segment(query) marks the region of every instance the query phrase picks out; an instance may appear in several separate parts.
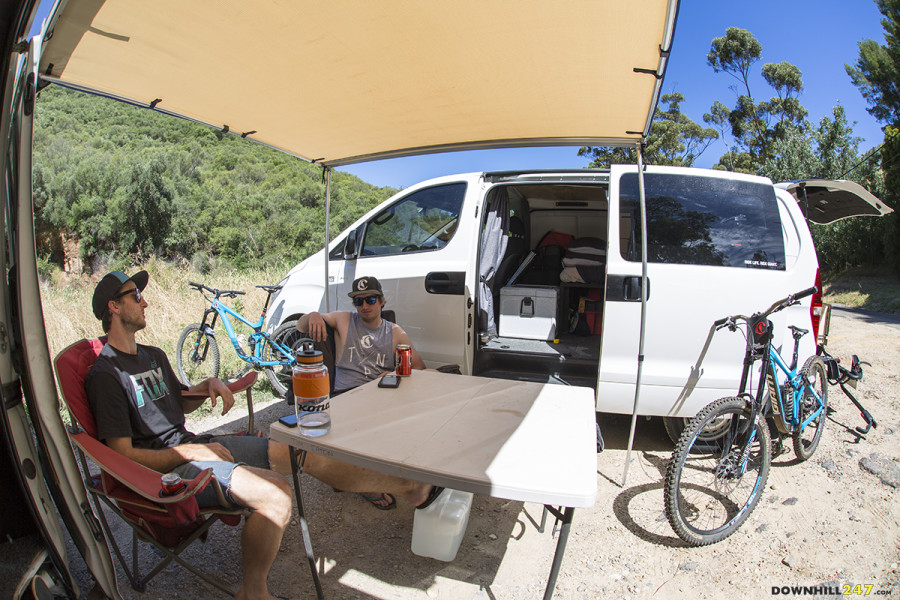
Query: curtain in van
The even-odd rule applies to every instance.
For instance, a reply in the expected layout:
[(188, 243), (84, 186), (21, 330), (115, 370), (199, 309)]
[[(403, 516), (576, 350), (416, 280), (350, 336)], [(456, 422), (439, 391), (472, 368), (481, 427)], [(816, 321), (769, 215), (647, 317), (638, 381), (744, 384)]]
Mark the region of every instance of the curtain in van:
[(501, 187), (497, 192), (486, 217), (481, 243), (481, 248), (479, 303), (482, 331), (490, 335), (497, 335), (497, 326), (494, 316), (494, 300), (490, 285), (504, 256), (507, 247), (509, 226), (509, 204), (508, 193), (506, 187)]

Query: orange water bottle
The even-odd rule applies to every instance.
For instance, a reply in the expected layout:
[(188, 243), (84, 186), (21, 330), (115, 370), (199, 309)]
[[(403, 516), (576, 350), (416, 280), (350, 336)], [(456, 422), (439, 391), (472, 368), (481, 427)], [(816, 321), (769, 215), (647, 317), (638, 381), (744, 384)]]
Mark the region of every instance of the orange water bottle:
[(295, 400), (295, 409), (299, 431), (303, 435), (311, 437), (318, 437), (326, 434), (330, 431), (331, 423), (329, 412), (330, 404), (330, 382), (328, 370), (323, 361), (322, 353), (314, 349), (311, 343), (305, 343), (301, 349), (296, 353), (297, 363), (293, 366), (292, 383)]

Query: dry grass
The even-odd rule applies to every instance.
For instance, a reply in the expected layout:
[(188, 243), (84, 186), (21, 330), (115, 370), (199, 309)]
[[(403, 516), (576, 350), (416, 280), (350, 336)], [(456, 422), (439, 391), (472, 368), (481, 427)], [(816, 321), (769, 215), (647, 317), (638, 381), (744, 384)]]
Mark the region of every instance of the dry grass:
[(900, 313), (900, 281), (885, 269), (860, 270), (847, 271), (830, 278), (824, 283), (825, 293), (825, 302), (880, 312), (891, 313)]
[[(149, 306), (146, 310), (147, 328), (138, 334), (138, 342), (160, 347), (167, 353), (174, 368), (176, 341), (186, 325), (199, 322), (208, 303), (198, 292), (188, 286), (188, 282), (193, 281), (215, 288), (245, 291), (246, 295), (226, 301), (231, 306), (253, 322), (258, 318), (267, 294), (255, 285), (274, 285), (282, 279), (289, 269), (285, 265), (264, 267), (248, 272), (223, 271), (202, 275), (192, 270), (181, 268), (159, 260), (153, 260), (128, 270), (129, 275), (145, 268), (151, 276), (144, 294)], [(60, 273), (50, 282), (42, 284), (42, 304), (51, 356), (81, 338), (96, 337), (103, 334), (100, 322), (94, 317), (90, 307), (93, 290), (103, 273), (92, 276), (71, 276)], [(222, 326), (217, 325), (222, 366), (220, 377), (224, 377), (241, 369), (246, 364), (238, 358)], [(236, 333), (247, 335), (251, 329), (237, 322)], [(264, 376), (256, 386), (263, 386)]]

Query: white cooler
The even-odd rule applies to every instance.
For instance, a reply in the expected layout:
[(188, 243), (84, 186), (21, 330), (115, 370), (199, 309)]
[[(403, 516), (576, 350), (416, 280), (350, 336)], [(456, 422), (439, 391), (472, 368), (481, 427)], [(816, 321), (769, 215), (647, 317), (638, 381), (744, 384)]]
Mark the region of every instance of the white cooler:
[(499, 336), (506, 337), (545, 340), (552, 340), (556, 337), (557, 325), (557, 313), (559, 288), (550, 286), (511, 286), (501, 288), (500, 301)]

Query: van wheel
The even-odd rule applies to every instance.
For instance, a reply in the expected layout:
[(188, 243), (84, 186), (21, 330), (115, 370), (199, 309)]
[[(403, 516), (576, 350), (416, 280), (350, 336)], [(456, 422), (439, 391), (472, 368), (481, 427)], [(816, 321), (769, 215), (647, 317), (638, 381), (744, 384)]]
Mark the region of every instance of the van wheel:
[[(704, 452), (714, 451), (718, 449), (718, 439), (724, 434), (728, 424), (726, 419), (720, 425), (715, 422), (713, 422), (699, 434), (697, 440), (694, 444), (692, 449)], [(673, 444), (677, 444), (680, 438), (682, 433), (687, 426), (691, 419), (679, 417), (664, 417), (664, 426), (667, 434)]]

